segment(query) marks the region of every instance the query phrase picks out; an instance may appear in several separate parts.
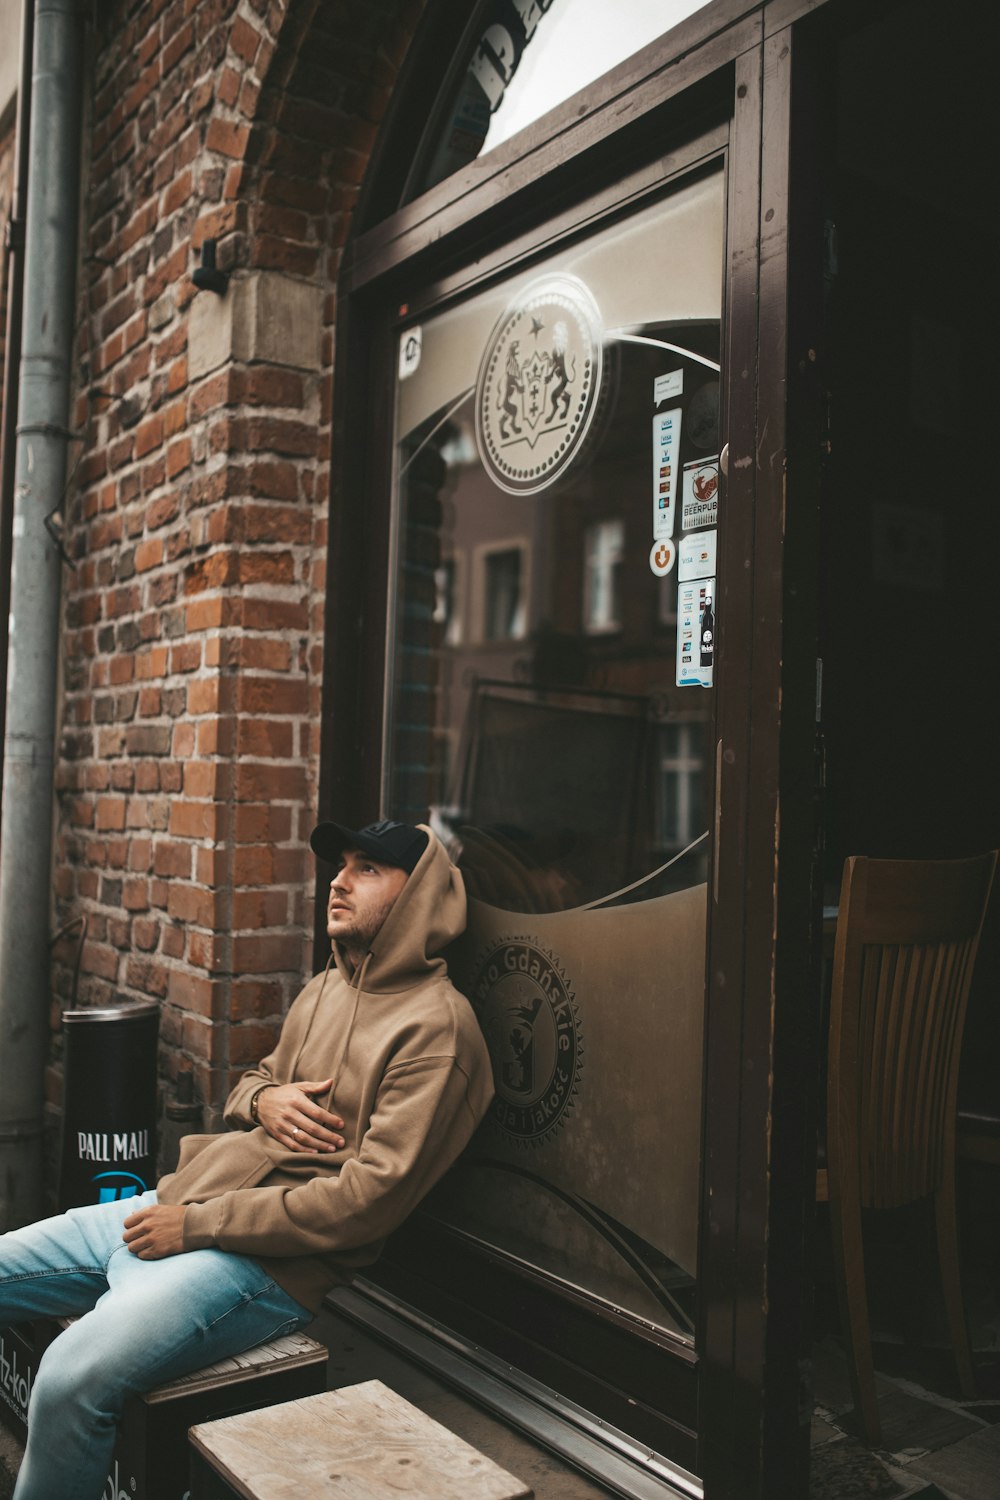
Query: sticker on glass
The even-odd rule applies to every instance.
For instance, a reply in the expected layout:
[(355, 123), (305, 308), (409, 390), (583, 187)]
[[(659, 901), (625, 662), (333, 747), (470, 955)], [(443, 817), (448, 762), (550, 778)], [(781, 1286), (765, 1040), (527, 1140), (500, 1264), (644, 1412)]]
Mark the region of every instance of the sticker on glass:
[(418, 326), (405, 331), (400, 335), (398, 377), (400, 381), (406, 379), (415, 373), (420, 363), (422, 344), (422, 329)]
[(598, 306), (585, 284), (569, 275), (547, 275), (525, 287), (496, 323), (482, 355), (475, 392), (475, 436), (483, 466), (495, 484), (508, 493), (530, 495), (545, 489), (562, 475), (581, 449), (597, 411), (603, 372), (602, 326)]
[(683, 368), (660, 375), (654, 379), (654, 405), (658, 406), (664, 401), (673, 397), (679, 397), (683, 392)]
[(716, 579), (712, 578), (678, 582), (677, 621), (676, 686), (696, 686), (711, 687), (713, 682), (715, 639), (716, 630), (715, 613)]
[(716, 526), (718, 521), (719, 465), (718, 455), (711, 458), (689, 462), (683, 466), (682, 487), (681, 530), (687, 531), (704, 526)]
[(714, 576), (716, 572), (717, 530), (711, 530), (680, 538), (679, 545), (678, 579), (684, 581)]
[(674, 501), (677, 484), (682, 412), (679, 407), (653, 416), (652, 455), (652, 534), (655, 542), (672, 536), (674, 529)]
[(649, 557), (651, 571), (658, 577), (665, 577), (673, 568), (677, 553), (675, 545), (671, 539), (667, 538), (654, 542)]

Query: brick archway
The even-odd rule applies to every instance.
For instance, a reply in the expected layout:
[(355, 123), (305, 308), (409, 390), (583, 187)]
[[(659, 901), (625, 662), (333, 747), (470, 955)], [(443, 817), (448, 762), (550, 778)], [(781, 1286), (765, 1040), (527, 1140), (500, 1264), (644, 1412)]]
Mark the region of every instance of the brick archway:
[[(74, 566), (64, 572), (63, 667), (53, 928), (86, 917), (78, 998), (87, 1003), (153, 996), (161, 1002), (161, 1069), (166, 1087), (190, 1071), (207, 1128), (217, 1124), (233, 1076), (268, 1049), (281, 1016), (310, 966), (312, 865), (305, 844), (316, 801), (337, 275), (364, 171), (424, 0), (292, 0), (286, 5), (255, 0), (146, 0), (101, 8), (95, 43), (81, 270), (75, 425), (85, 436), (68, 503), (67, 544)], [(209, 237), (230, 280), (225, 298), (196, 291), (190, 276)], [(74, 992), (74, 952), (69, 938), (55, 950), (54, 989), (64, 1003)], [(48, 1090), (53, 1107), (61, 1094), (56, 1042)]]

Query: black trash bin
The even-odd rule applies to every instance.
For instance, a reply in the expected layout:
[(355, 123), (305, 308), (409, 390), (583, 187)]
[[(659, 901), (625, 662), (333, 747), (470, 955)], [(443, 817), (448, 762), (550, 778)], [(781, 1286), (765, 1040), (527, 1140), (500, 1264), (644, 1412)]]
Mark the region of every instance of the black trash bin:
[(158, 1004), (151, 1000), (101, 1008), (64, 1010), (62, 1017), (64, 1048), (64, 1102), (59, 1194), (59, 1210), (130, 1197), (156, 1185), (156, 1142)]

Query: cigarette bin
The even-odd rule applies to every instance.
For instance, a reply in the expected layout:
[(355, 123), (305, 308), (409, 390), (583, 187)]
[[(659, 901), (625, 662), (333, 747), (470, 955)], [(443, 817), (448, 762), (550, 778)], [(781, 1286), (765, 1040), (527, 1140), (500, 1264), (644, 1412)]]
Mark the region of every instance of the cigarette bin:
[(64, 1048), (64, 1102), (59, 1194), (59, 1210), (130, 1197), (156, 1185), (157, 1048), (159, 1008), (155, 1001), (141, 1001), (100, 1008), (64, 1010), (62, 1017)]

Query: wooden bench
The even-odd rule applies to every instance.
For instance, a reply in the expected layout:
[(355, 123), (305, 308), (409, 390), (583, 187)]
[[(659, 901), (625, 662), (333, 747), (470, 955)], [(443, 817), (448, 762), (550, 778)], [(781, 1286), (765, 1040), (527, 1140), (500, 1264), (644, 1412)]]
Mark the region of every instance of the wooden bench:
[(374, 1380), (255, 1412), (198, 1425), (192, 1429), (191, 1500), (326, 1500), (531, 1500), (534, 1491), (378, 1381)]
[[(188, 1429), (193, 1425), (324, 1391), (328, 1349), (303, 1333), (293, 1333), (130, 1398), (124, 1409), (105, 1494), (117, 1500), (186, 1500), (188, 1492)], [(72, 1320), (63, 1318), (2, 1330), (5, 1363), (16, 1379), (17, 1404), (10, 1400), (3, 1412), (22, 1443), (27, 1431), (25, 1410), (36, 1368), (46, 1348)], [(52, 1442), (59, 1442), (58, 1432), (51, 1433)]]

